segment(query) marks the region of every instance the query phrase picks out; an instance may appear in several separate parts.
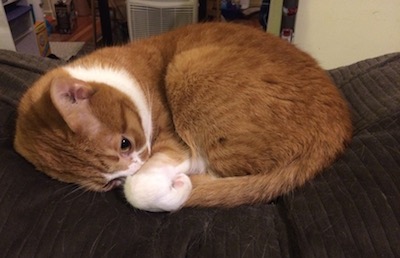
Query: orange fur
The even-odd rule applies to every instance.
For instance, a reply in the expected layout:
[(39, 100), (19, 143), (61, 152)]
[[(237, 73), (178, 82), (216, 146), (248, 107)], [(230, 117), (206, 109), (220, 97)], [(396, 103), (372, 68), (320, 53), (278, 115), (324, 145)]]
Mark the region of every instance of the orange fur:
[[(166, 154), (173, 165), (179, 164), (189, 157), (194, 162), (204, 159), (205, 171), (191, 171), (201, 175), (192, 175), (193, 190), (185, 206), (219, 206), (230, 207), (246, 203), (269, 201), (302, 185), (328, 166), (344, 149), (351, 136), (351, 123), (347, 105), (326, 74), (311, 57), (286, 42), (258, 30), (236, 24), (208, 23), (188, 26), (169, 33), (121, 46), (101, 49), (68, 65), (70, 67), (109, 67), (125, 69), (138, 83), (151, 107), (152, 124), (151, 152), (141, 152), (140, 158), (146, 161), (158, 152)], [(73, 78), (60, 67), (43, 76), (25, 95), (20, 104), (15, 141), (15, 149), (41, 170), (60, 181), (76, 183), (93, 190), (109, 190), (114, 186), (101, 175), (127, 169), (131, 160), (120, 148), (121, 135), (136, 143), (130, 153), (145, 146), (145, 128), (141, 126), (138, 108), (129, 101), (126, 96), (100, 83), (82, 81)], [(81, 87), (73, 92), (78, 101), (84, 89), (89, 90), (83, 110), (72, 115), (70, 110), (77, 108), (65, 94), (74, 90), (73, 84)], [(67, 88), (53, 86), (61, 82), (70, 82)], [(56, 96), (61, 96), (61, 103)]]

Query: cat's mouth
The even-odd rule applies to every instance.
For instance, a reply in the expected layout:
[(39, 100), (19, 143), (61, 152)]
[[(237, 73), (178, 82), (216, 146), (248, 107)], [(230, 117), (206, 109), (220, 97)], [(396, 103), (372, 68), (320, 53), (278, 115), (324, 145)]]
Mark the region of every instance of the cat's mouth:
[(102, 187), (102, 191), (109, 191), (122, 186), (124, 184), (126, 177), (134, 174), (137, 170), (132, 170), (130, 165), (130, 168), (126, 170), (118, 171), (113, 173), (107, 174), (103, 174), (104, 178), (107, 180), (105, 184)]
[(105, 192), (106, 191), (109, 191), (122, 186), (124, 184), (126, 177), (120, 177), (113, 179), (106, 183), (103, 188)]

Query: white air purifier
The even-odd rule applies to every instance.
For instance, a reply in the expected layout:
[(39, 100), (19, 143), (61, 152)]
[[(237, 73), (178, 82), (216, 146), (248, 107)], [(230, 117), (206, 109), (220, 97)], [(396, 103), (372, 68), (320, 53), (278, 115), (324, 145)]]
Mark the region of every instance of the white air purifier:
[(188, 24), (198, 22), (198, 0), (127, 0), (127, 11), (129, 35), (131, 40), (135, 40), (159, 34)]

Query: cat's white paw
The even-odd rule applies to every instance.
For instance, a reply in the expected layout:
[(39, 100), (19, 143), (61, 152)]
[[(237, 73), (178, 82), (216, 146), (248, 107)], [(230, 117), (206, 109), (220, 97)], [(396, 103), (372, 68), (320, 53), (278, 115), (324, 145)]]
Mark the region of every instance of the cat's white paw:
[(134, 207), (144, 210), (156, 212), (165, 211), (173, 211), (182, 207), (182, 206), (188, 198), (192, 189), (192, 185), (188, 176), (184, 174), (175, 175), (166, 171), (153, 172), (147, 171), (145, 172), (140, 172), (126, 178), (124, 189), (124, 193), (127, 200)]

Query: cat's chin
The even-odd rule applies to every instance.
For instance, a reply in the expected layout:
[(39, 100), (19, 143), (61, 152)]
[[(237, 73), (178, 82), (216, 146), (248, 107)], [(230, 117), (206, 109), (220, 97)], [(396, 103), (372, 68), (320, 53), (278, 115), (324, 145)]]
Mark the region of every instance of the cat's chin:
[(172, 178), (168, 176), (168, 173), (139, 173), (127, 177), (124, 184), (124, 193), (127, 200), (134, 207), (139, 209), (153, 212), (174, 211), (180, 209), (189, 197), (192, 189), (192, 185), (189, 177), (184, 174), (178, 174)]
[(109, 174), (103, 174), (103, 176), (107, 181), (107, 183), (103, 186), (101, 187), (104, 188), (100, 191), (109, 191), (122, 186), (125, 182), (127, 176), (130, 176), (137, 172), (140, 167), (142, 166), (143, 162), (137, 163), (139, 162), (134, 162), (130, 164), (128, 169), (114, 172)]

